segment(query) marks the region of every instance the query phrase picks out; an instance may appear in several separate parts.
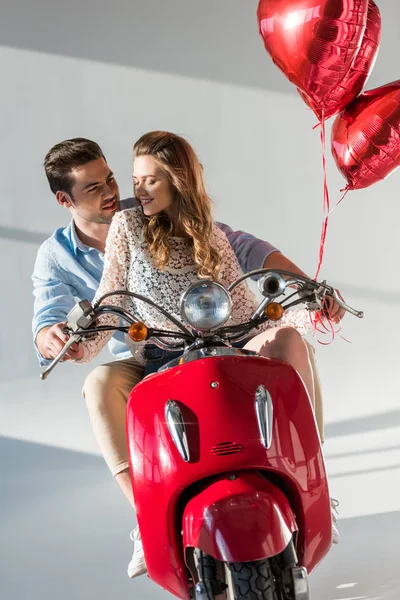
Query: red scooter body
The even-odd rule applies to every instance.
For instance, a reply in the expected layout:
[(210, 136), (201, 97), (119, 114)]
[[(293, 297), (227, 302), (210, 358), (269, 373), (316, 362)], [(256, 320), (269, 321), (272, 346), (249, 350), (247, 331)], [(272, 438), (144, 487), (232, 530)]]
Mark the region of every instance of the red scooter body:
[[(323, 456), (312, 407), (302, 380), (291, 366), (280, 361), (262, 357), (237, 355), (205, 358), (183, 364), (145, 378), (131, 393), (127, 413), (127, 433), (137, 514), (149, 576), (153, 581), (179, 598), (189, 599), (189, 571), (185, 563), (186, 549), (195, 547), (221, 561), (238, 562), (254, 561), (274, 556), (282, 552), (296, 533), (296, 548), (299, 564), (310, 572), (325, 556), (331, 545), (332, 530), (329, 494)], [(263, 445), (255, 408), (255, 392), (263, 384), (272, 398), (273, 410), (272, 442), (268, 450)], [(172, 438), (166, 422), (165, 410), (168, 400), (173, 400), (179, 407), (185, 423), (190, 459), (185, 463)]]

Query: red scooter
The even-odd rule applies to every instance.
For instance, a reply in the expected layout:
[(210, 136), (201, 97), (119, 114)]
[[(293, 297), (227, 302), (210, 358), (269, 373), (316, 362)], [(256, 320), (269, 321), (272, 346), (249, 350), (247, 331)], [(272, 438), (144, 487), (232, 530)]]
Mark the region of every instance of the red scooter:
[[(68, 317), (70, 341), (41, 377), (45, 379), (72, 344), (105, 329), (123, 329), (136, 342), (149, 340), (158, 347), (180, 354), (155, 373), (147, 376), (133, 389), (128, 403), (127, 434), (137, 517), (150, 579), (178, 598), (201, 600), (310, 600), (308, 574), (318, 565), (330, 549), (332, 538), (331, 506), (323, 455), (311, 403), (301, 378), (289, 364), (260, 356), (239, 346), (256, 327), (268, 320), (279, 320), (285, 310), (303, 302), (310, 311), (323, 310), (326, 295), (333, 296), (344, 309), (361, 318), (363, 314), (347, 306), (330, 286), (286, 272), (261, 269), (244, 275), (227, 290), (217, 282), (197, 281), (181, 297), (181, 313), (183, 324), (147, 298), (128, 292), (108, 293), (93, 306), (86, 300), (77, 304)], [(249, 321), (239, 325), (226, 325), (231, 313), (231, 291), (247, 277), (256, 276), (263, 299)], [(131, 296), (158, 308), (175, 326), (174, 331), (150, 330), (125, 309), (104, 303), (113, 294)], [(108, 327), (96, 325), (97, 316), (111, 312), (129, 323), (126, 327)]]

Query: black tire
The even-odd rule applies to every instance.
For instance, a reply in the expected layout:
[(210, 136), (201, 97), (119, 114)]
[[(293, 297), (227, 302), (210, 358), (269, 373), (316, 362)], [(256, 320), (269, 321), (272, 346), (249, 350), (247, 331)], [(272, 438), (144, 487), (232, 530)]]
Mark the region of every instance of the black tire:
[(228, 565), (232, 576), (232, 581), (235, 591), (235, 600), (279, 600), (282, 598), (281, 594), (277, 591), (276, 582), (269, 564), (267, 560), (244, 563), (231, 563)]

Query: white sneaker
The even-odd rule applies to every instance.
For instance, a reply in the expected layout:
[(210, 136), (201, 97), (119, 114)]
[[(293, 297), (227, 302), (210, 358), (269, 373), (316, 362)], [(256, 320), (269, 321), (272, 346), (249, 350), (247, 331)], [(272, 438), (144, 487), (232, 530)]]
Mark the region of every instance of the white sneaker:
[(138, 526), (131, 532), (130, 537), (134, 544), (134, 549), (131, 561), (130, 562), (127, 571), (129, 578), (133, 578), (147, 573), (147, 568), (146, 566), (140, 533)]
[(338, 544), (340, 540), (340, 535), (339, 530), (337, 524), (337, 519), (338, 509), (339, 503), (337, 499), (331, 498), (331, 503), (332, 525), (332, 543), (334, 544)]

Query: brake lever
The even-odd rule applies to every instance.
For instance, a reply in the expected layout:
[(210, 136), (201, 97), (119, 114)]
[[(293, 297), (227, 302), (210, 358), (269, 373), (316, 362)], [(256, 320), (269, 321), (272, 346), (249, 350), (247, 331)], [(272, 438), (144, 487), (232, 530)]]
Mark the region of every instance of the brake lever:
[[(363, 311), (359, 311), (351, 307), (341, 299), (336, 289), (322, 281), (316, 289), (313, 290), (314, 298), (314, 304), (307, 303), (310, 310), (323, 310), (324, 315), (329, 318), (328, 311), (323, 307), (327, 296), (333, 297), (339, 306), (351, 314), (361, 319), (365, 316)], [(307, 285), (305, 285), (302, 290), (299, 290), (299, 295), (305, 295), (307, 292)], [(318, 299), (320, 299), (318, 303)]]
[(43, 380), (47, 379), (47, 378), (55, 367), (61, 360), (65, 355), (73, 344), (81, 341), (82, 336), (78, 335), (72, 335), (68, 341), (60, 352), (40, 375), (40, 379)]
[(359, 311), (351, 307), (342, 300), (338, 294), (337, 290), (333, 290), (333, 293), (328, 295), (331, 295), (336, 301), (341, 308), (353, 315), (361, 319), (365, 316), (363, 311)]
[(309, 310), (321, 311), (324, 316), (329, 319), (330, 317), (330, 312), (327, 307), (327, 297), (333, 297), (337, 304), (347, 312), (361, 319), (365, 316), (363, 311), (359, 311), (351, 307), (341, 299), (338, 293), (335, 289), (326, 290), (325, 293), (321, 299), (318, 296), (318, 289), (316, 293), (315, 293), (313, 301), (307, 302), (307, 306)]
[[(81, 328), (84, 329), (88, 329), (95, 319), (93, 308), (91, 304), (88, 300), (83, 300), (79, 302), (72, 308), (67, 317), (67, 327), (64, 331), (66, 334), (77, 330)], [(56, 366), (66, 354), (71, 346), (75, 343), (78, 343), (85, 337), (81, 334), (72, 334), (70, 338), (57, 356), (53, 360), (50, 364), (40, 375), (41, 380), (45, 380)]]

